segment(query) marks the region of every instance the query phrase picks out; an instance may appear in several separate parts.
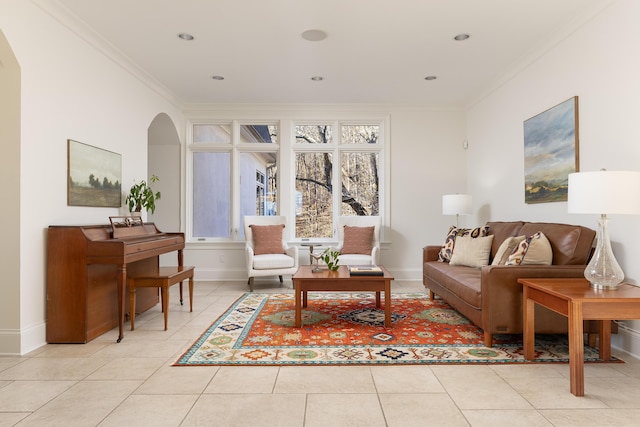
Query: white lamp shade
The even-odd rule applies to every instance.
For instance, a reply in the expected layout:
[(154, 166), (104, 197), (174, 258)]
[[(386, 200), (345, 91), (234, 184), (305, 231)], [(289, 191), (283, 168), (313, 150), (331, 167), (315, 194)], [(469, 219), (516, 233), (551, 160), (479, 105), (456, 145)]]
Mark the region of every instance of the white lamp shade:
[(601, 214), (640, 214), (640, 171), (609, 171), (603, 170), (600, 171), (572, 173), (568, 175), (568, 213)]
[(442, 202), (442, 215), (463, 215), (472, 213), (472, 196), (463, 194), (452, 194), (450, 195), (443, 195)]

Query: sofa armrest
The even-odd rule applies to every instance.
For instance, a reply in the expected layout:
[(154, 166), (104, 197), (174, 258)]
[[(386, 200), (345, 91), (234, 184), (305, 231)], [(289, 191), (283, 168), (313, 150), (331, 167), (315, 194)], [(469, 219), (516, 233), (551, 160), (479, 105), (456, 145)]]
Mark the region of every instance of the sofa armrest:
[(493, 266), (489, 265), (481, 268), (481, 283), (483, 323), (488, 330), (495, 332), (498, 325), (514, 325), (517, 331), (521, 328), (522, 320), (522, 285), (517, 282), (519, 278), (533, 278), (537, 277), (544, 278), (575, 278), (584, 277), (585, 265), (531, 265), (509, 266)]
[(423, 263), (430, 261), (437, 261), (438, 259), (438, 254), (442, 246), (428, 245), (423, 248)]

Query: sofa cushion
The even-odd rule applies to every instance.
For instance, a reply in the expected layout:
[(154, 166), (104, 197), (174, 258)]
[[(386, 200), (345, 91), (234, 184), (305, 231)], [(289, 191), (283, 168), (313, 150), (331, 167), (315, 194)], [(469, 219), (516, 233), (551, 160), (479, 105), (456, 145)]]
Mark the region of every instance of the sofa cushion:
[(253, 238), (253, 245), (254, 255), (269, 254), (283, 254), (285, 253), (283, 245), (282, 235), (283, 235), (284, 224), (268, 225), (258, 225), (252, 224), (250, 226)]
[(526, 236), (522, 235), (521, 236), (509, 237), (505, 239), (498, 249), (492, 261), (491, 265), (505, 265), (511, 254), (520, 243), (525, 240)]
[(449, 262), (454, 251), (456, 237), (468, 236), (472, 238), (481, 237), (485, 237), (488, 232), (488, 228), (485, 224), (485, 226), (472, 229), (464, 228), (453, 226), (450, 227), (444, 243), (438, 255), (438, 262)]
[(470, 306), (477, 310), (481, 309), (482, 305), (481, 290), (481, 273), (482, 269), (476, 269), (463, 266), (453, 266), (448, 263), (430, 261), (423, 264), (423, 274), (433, 281), (437, 283), (451, 293), (457, 296)]
[(457, 236), (455, 243), (455, 249), (451, 257), (450, 264), (477, 268), (488, 265), (492, 243), (494, 236), (479, 237), (463, 236)]
[(258, 270), (269, 270), (290, 268), (294, 267), (295, 263), (294, 258), (285, 254), (263, 254), (254, 256), (253, 261), (253, 269)]
[(529, 264), (546, 265), (551, 265), (553, 260), (553, 255), (551, 245), (543, 232), (538, 232), (521, 241), (508, 258), (506, 265), (525, 265)]
[(362, 227), (344, 225), (344, 232), (343, 245), (340, 251), (341, 254), (356, 254), (371, 255), (373, 247), (374, 230), (374, 226)]

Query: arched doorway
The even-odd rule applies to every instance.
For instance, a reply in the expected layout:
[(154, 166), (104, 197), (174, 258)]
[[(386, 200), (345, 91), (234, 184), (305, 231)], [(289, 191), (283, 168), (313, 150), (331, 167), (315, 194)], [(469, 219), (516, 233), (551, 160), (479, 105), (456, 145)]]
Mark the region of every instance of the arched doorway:
[(153, 184), (154, 190), (161, 192), (161, 198), (156, 204), (156, 210), (154, 214), (148, 213), (148, 220), (155, 223), (161, 231), (175, 232), (181, 230), (181, 147), (179, 137), (174, 123), (168, 115), (160, 112), (151, 123), (148, 129), (148, 178), (156, 174), (160, 180)]

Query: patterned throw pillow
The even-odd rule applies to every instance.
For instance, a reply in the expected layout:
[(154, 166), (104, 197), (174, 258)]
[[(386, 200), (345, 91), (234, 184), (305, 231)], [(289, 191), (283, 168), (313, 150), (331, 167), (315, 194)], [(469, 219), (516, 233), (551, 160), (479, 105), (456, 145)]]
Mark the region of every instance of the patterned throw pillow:
[(550, 243), (546, 237), (542, 232), (538, 232), (520, 242), (518, 246), (513, 251), (507, 260), (506, 265), (528, 265), (526, 264), (548, 265), (552, 265), (553, 255)]
[(250, 227), (252, 231), (254, 251), (254, 255), (269, 254), (281, 254), (285, 253), (284, 248), (282, 243), (282, 239), (284, 224), (268, 225), (256, 225), (252, 224)]
[(362, 227), (348, 226), (344, 225), (344, 234), (343, 245), (340, 251), (341, 254), (356, 254), (371, 255), (373, 247), (374, 226)]
[(461, 228), (451, 225), (444, 243), (438, 255), (438, 262), (450, 262), (454, 249), (456, 237), (470, 236), (471, 238), (482, 237), (486, 237), (490, 226), (486, 225), (485, 226), (472, 229)]
[(510, 255), (521, 242), (526, 239), (526, 235), (514, 237), (509, 237), (505, 239), (498, 249), (494, 258), (491, 265), (505, 265)]

